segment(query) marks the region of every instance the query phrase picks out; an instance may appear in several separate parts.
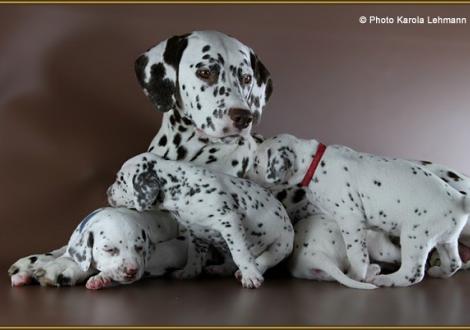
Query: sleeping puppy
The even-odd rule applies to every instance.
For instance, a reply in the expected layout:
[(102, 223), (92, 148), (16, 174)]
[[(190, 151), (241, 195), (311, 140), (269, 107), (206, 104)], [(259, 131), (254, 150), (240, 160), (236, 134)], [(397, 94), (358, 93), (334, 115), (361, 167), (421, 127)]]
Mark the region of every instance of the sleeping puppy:
[(206, 263), (207, 250), (209, 245), (222, 249), (222, 253), (228, 258), (232, 258), (238, 269), (235, 275), (241, 281), (243, 286), (249, 288), (257, 288), (262, 284), (264, 271), (277, 264), (291, 253), (294, 233), (289, 219), (280, 202), (269, 192), (250, 181), (216, 172), (189, 163), (166, 160), (151, 153), (144, 153), (126, 161), (117, 175), (117, 179), (108, 190), (108, 200), (111, 205), (147, 210), (156, 207), (169, 211), (187, 230), (188, 244), (188, 260), (186, 266), (175, 274), (179, 278), (189, 278), (198, 275)]
[[(177, 239), (178, 233), (178, 227), (174, 220), (169, 218), (168, 214), (159, 211), (139, 212), (123, 208), (114, 208), (106, 207), (95, 211), (89, 215), (77, 226), (68, 243), (65, 254), (60, 258), (69, 258), (72, 264), (77, 264), (83, 274), (94, 275), (87, 280), (86, 285), (87, 289), (99, 289), (118, 284), (131, 284), (144, 276), (161, 276), (169, 269), (180, 268), (186, 263), (187, 245), (183, 240)], [(42, 273), (49, 274), (56, 273), (49, 270)], [(58, 263), (52, 263), (52, 268)], [(41, 281), (41, 275), (37, 279)], [(88, 277), (82, 276), (84, 280)]]
[(401, 266), (397, 272), (385, 275), (381, 274), (372, 278), (371, 283), (380, 286), (408, 286), (423, 280), (427, 255), (433, 247), (437, 248), (442, 264), (430, 268), (427, 274), (437, 277), (449, 277), (459, 269), (462, 263), (458, 251), (458, 237), (467, 220), (470, 209), (470, 200), (438, 177), (415, 163), (400, 159), (383, 157), (357, 152), (347, 147), (336, 145), (326, 147), (314, 140), (303, 140), (290, 135), (280, 135), (260, 143), (249, 178), (268, 186), (291, 187), (297, 185), (306, 186), (311, 193), (311, 202), (324, 213), (336, 221), (342, 233), (351, 267), (350, 274), (354, 279), (361, 281), (365, 280), (369, 264), (369, 255), (366, 242), (367, 229), (380, 230), (390, 235), (400, 237), (401, 253)]

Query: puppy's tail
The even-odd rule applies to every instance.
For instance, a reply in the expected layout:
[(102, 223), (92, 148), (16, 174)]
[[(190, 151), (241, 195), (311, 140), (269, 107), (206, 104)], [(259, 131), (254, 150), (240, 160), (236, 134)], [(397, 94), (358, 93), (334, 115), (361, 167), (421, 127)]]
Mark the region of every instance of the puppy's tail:
[(362, 289), (375, 289), (378, 287), (372, 284), (360, 282), (352, 279), (342, 272), (340, 268), (326, 256), (321, 254), (322, 255), (317, 255), (320, 261), (316, 268), (326, 273), (335, 279), (335, 280), (344, 285), (351, 288)]

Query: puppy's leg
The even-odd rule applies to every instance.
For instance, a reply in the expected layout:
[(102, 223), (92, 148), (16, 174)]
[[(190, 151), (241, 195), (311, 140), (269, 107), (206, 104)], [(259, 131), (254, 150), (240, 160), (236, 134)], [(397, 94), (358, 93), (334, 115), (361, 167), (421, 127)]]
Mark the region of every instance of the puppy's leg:
[(391, 242), (389, 236), (382, 232), (369, 230), (367, 232), (367, 244), (371, 259), (377, 261), (388, 263), (398, 264), (401, 259), (401, 251), (399, 247)]
[(193, 278), (201, 274), (202, 268), (206, 262), (209, 245), (208, 243), (194, 236), (193, 230), (188, 226), (186, 233), (186, 239), (188, 243), (187, 252), (187, 256), (186, 265), (182, 269), (174, 271), (172, 274), (173, 277), (180, 279), (188, 279)]
[(81, 270), (78, 264), (72, 259), (64, 255), (48, 262), (42, 267), (35, 270), (34, 275), (35, 279), (39, 282), (41, 286), (53, 286), (57, 287), (68, 286), (73, 286), (83, 282), (97, 271), (91, 269), (85, 272)]
[(348, 276), (358, 281), (364, 281), (366, 278), (370, 262), (369, 261), (369, 255), (367, 247), (367, 232), (363, 218), (357, 215), (346, 216), (344, 220), (337, 222), (340, 228), (345, 243), (347, 255), (350, 263), (350, 267), (348, 272)]
[(245, 230), (238, 215), (236, 214), (227, 214), (225, 217), (216, 219), (214, 226), (215, 229), (219, 231), (227, 243), (233, 259), (239, 270), (235, 274), (236, 278), (240, 280), (244, 288), (258, 288), (264, 280), (262, 275), (256, 266), (254, 257), (249, 250), (246, 243), (246, 235)]
[(67, 246), (64, 246), (60, 248), (49, 253), (32, 255), (22, 258), (18, 260), (8, 269), (8, 273), (11, 278), (11, 285), (15, 287), (20, 286), (31, 284), (35, 281), (34, 274), (36, 270), (42, 268), (46, 264), (64, 254)]
[(276, 265), (289, 255), (292, 251), (293, 247), (293, 234), (291, 235), (282, 235), (279, 239), (275, 241), (264, 251), (256, 258), (255, 262), (258, 269), (262, 275), (268, 269)]
[(454, 274), (462, 265), (458, 249), (458, 242), (459, 241), (455, 240), (447, 243), (437, 244), (436, 246), (440, 259), (440, 266), (432, 266), (428, 271), (428, 275), (434, 277), (447, 278)]
[(90, 277), (86, 283), (86, 288), (92, 290), (97, 290), (117, 285), (113, 281), (111, 277), (104, 274), (105, 273), (100, 273), (96, 275), (91, 277)]
[(186, 264), (188, 253), (188, 245), (186, 239), (174, 239), (157, 244), (156, 248), (146, 265), (145, 270), (147, 276), (161, 276), (171, 270), (179, 269), (185, 266)]
[(434, 244), (431, 244), (428, 238), (407, 234), (410, 232), (403, 230), (400, 238), (401, 242), (402, 262), (400, 268), (395, 273), (384, 275), (379, 275), (372, 278), (370, 282), (378, 286), (383, 286), (387, 287), (394, 286), (409, 286), (419, 282), (423, 279), (426, 261), (428, 255)]

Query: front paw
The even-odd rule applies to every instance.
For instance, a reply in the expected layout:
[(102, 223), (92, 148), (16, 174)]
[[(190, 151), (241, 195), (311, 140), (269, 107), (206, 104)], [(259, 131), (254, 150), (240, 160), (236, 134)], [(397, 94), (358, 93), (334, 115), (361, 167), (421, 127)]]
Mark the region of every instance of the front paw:
[(246, 270), (242, 271), (238, 270), (235, 273), (235, 277), (240, 281), (241, 281), (243, 287), (252, 289), (255, 288), (259, 288), (262, 284), (264, 280), (263, 276), (257, 270), (253, 269), (254, 270)]
[(370, 264), (368, 267), (366, 275), (366, 282), (370, 282), (373, 278), (380, 274), (381, 270), (381, 267), (377, 264)]
[(16, 261), (8, 270), (8, 274), (11, 279), (11, 286), (16, 287), (22, 286), (34, 283), (35, 279), (34, 276), (34, 272), (50, 261), (55, 259), (54, 257), (49, 255), (43, 254), (38, 254), (22, 258)]
[(113, 282), (111, 278), (107, 276), (100, 274), (90, 277), (86, 283), (86, 288), (92, 290), (97, 290), (112, 286)]
[(378, 275), (376, 276), (371, 278), (368, 282), (373, 284), (379, 287), (391, 287), (395, 286), (395, 285), (393, 281), (390, 277), (389, 275)]
[(33, 275), (35, 279), (39, 282), (41, 286), (51, 286), (58, 287), (69, 286), (73, 286), (83, 281), (87, 278), (88, 274), (82, 271), (77, 263), (73, 260), (66, 257), (60, 257), (47, 263), (43, 266), (35, 270)]
[(176, 279), (182, 279), (180, 280), (186, 279), (190, 279), (194, 278), (198, 276), (200, 272), (197, 272), (199, 271), (192, 269), (188, 269), (185, 268), (171, 272), (171, 276)]

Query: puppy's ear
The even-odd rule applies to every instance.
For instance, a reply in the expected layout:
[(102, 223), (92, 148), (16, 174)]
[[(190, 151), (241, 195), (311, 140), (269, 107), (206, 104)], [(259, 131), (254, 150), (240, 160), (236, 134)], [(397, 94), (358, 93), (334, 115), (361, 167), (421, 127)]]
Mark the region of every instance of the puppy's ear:
[(134, 194), (134, 205), (138, 211), (142, 211), (151, 209), (157, 198), (160, 191), (160, 183), (155, 172), (151, 167), (145, 171), (139, 174), (134, 176), (133, 180)]
[(254, 73), (254, 80), (252, 92), (248, 101), (252, 109), (255, 109), (261, 114), (264, 107), (268, 102), (272, 94), (273, 89), (273, 85), (270, 73), (259, 59), (257, 55), (252, 51), (250, 51), (250, 60), (252, 69)]
[(135, 70), (137, 78), (146, 95), (147, 95), (154, 106), (159, 111), (166, 112), (175, 107), (179, 107), (179, 85), (178, 78), (179, 66), (183, 53), (187, 46), (189, 34), (179, 36), (175, 36), (163, 41), (138, 57), (135, 63)]
[(266, 179), (269, 183), (278, 184), (286, 182), (290, 177), (294, 175), (297, 169), (297, 157), (294, 151), (287, 147), (283, 147), (273, 152), (271, 148), (266, 149)]
[(92, 263), (92, 252), (94, 244), (94, 235), (93, 231), (85, 230), (80, 231), (80, 227), (75, 230), (70, 239), (67, 248), (67, 253), (70, 255), (83, 271), (88, 271)]

